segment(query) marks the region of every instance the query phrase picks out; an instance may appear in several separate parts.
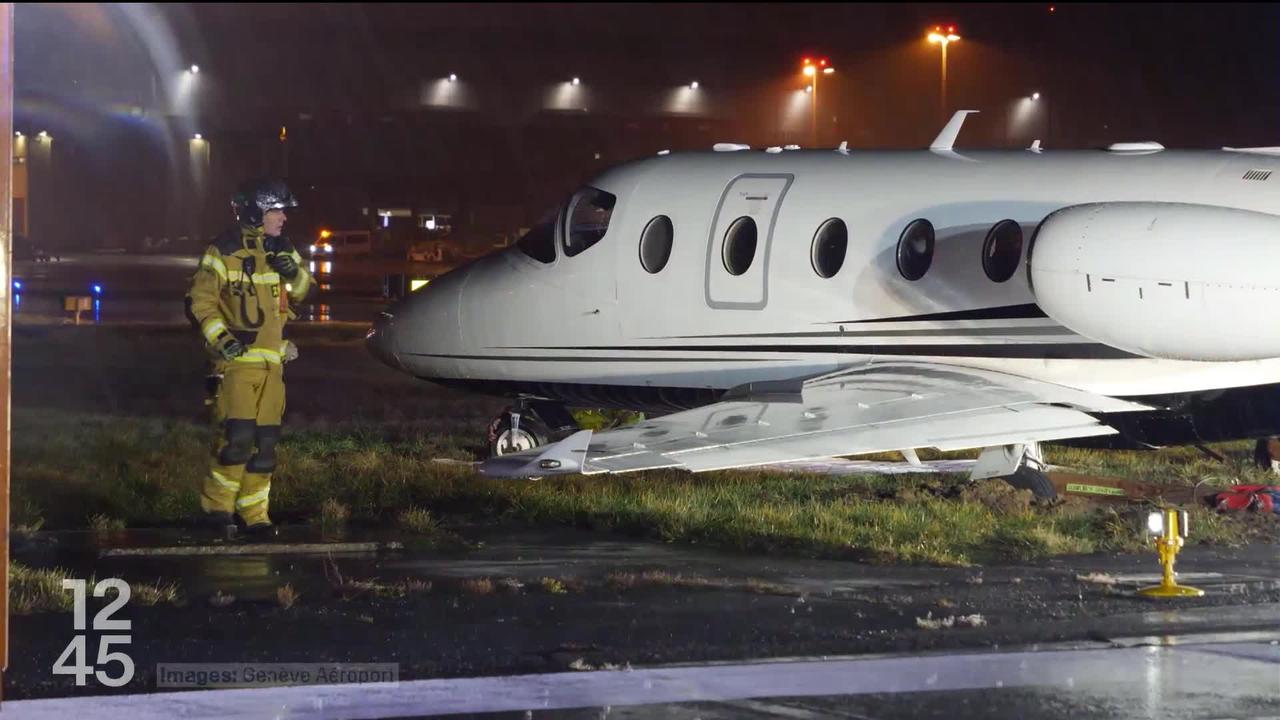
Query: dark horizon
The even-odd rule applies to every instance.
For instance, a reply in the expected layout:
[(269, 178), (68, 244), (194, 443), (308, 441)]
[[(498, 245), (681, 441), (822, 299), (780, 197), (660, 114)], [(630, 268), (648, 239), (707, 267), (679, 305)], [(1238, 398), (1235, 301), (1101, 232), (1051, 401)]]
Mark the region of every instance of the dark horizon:
[[(32, 177), (32, 228), (66, 246), (96, 245), (99, 232), (133, 243), (139, 235), (212, 234), (225, 218), (226, 195), (239, 178), (266, 173), (286, 175), (305, 203), (294, 228), (357, 222), (361, 206), (399, 204), (528, 223), (570, 189), (605, 167), (662, 150), (708, 149), (715, 141), (810, 145), (809, 106), (799, 98), (801, 57), (828, 57), (837, 71), (819, 84), (819, 146), (923, 148), (941, 126), (939, 51), (923, 37), (934, 23), (954, 23), (962, 37), (948, 57), (948, 110), (977, 108), (958, 144), (976, 148), (1023, 147), (1038, 137), (1046, 148), (1097, 147), (1115, 141), (1156, 140), (1168, 147), (1279, 145), (1280, 89), (1270, 75), (1280, 52), (1280, 9), (1272, 5), (1062, 5), (1024, 5), (223, 5), (105, 6), (20, 5), (16, 7), (15, 128), (27, 134), (46, 130), (54, 137), (52, 166), (43, 183)], [(197, 178), (187, 143), (198, 132), (209, 145), (207, 165)], [(1033, 91), (1043, 93), (1034, 113), (1014, 105)], [(573, 75), (583, 80), (572, 92), (563, 87)], [(679, 90), (697, 79), (696, 93)]]

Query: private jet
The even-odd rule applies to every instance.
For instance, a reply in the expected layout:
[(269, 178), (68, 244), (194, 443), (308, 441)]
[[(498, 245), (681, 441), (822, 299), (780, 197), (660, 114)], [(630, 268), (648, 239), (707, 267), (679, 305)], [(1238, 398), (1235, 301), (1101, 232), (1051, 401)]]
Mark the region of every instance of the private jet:
[[(972, 477), (1002, 479), (1050, 497), (1039, 443), (1082, 442), (1146, 448), (1280, 434), (1280, 300), (1280, 175), (1280, 147), (1173, 152), (1154, 142), (1119, 143), (1097, 150), (962, 151), (952, 147), (969, 110), (955, 114), (927, 151), (890, 152), (717, 144), (711, 152), (663, 153), (608, 170), (580, 189), (511, 247), (448, 273), (379, 315), (366, 344), (381, 361), (424, 380), (514, 399), (489, 428), (493, 456), (479, 466), (491, 478), (513, 478), (679, 468), (696, 472), (892, 451), (918, 463), (916, 449), (979, 450)], [(648, 414), (639, 424), (595, 433), (577, 428), (565, 407), (631, 408)]]

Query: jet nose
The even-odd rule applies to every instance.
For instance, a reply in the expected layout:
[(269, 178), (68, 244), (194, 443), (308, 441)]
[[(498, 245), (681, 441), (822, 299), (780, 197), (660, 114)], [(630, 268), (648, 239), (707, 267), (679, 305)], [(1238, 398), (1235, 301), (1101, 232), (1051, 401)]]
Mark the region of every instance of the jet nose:
[(372, 355), (393, 368), (424, 379), (456, 377), (456, 359), (465, 353), (459, 321), (459, 303), (469, 270), (462, 267), (433, 280), (425, 287), (413, 292), (380, 314), (366, 337), (366, 345)]
[(398, 358), (393, 328), (394, 324), (394, 314), (383, 310), (375, 320), (373, 326), (366, 336), (366, 347), (370, 354), (385, 364), (397, 370), (405, 369)]

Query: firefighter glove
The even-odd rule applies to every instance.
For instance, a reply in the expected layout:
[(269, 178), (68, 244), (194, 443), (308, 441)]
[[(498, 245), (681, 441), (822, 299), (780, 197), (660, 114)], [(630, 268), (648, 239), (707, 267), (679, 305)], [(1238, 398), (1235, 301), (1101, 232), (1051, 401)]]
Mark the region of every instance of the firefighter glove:
[(273, 269), (281, 276), (287, 280), (291, 280), (295, 278), (299, 271), (299, 267), (297, 263), (290, 254), (277, 253), (272, 255), (268, 258), (268, 262)]
[(237, 339), (232, 335), (228, 333), (223, 333), (218, 337), (212, 348), (224, 359), (229, 361), (245, 354), (246, 350), (245, 346)]

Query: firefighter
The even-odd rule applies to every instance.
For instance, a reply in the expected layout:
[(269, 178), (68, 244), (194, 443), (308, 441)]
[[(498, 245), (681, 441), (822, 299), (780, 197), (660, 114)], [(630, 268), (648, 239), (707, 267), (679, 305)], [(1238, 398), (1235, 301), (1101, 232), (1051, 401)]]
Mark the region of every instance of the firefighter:
[(199, 331), (214, 362), (210, 383), (215, 442), (208, 472), (202, 481), (201, 502), (203, 524), (231, 535), (237, 514), (250, 535), (259, 536), (275, 534), (268, 512), (270, 487), (285, 400), (282, 363), (296, 356), (296, 348), (283, 337), (286, 323), (295, 316), (291, 306), (304, 300), (314, 282), (293, 244), (281, 234), (286, 219), (285, 208), (297, 207), (297, 202), (281, 180), (264, 180), (244, 184), (231, 200), (237, 224), (216, 238), (203, 254), (186, 299), (188, 319)]

